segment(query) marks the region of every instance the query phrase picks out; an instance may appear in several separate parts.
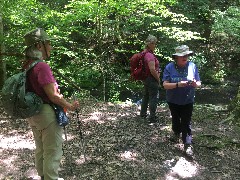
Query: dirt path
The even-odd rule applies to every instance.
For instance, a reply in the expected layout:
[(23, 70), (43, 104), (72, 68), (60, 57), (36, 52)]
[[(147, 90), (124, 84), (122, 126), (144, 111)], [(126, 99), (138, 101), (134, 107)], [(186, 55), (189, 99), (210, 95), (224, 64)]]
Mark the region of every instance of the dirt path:
[[(190, 159), (183, 154), (181, 143), (175, 144), (170, 142), (168, 138), (171, 130), (170, 114), (168, 108), (165, 103), (160, 104), (157, 110), (159, 118), (159, 123), (154, 126), (151, 126), (138, 117), (138, 107), (129, 103), (124, 103), (120, 105), (115, 105), (107, 103), (101, 103), (86, 101), (83, 105), (80, 114), (86, 147), (85, 153), (86, 157), (86, 161), (84, 160), (77, 124), (76, 116), (72, 115), (72, 122), (67, 128), (68, 142), (64, 144), (64, 155), (60, 172), (60, 176), (68, 180), (74, 179), (79, 180), (146, 180), (166, 180), (181, 179), (204, 180), (240, 179), (240, 128), (227, 123), (223, 124), (221, 122), (229, 117), (228, 112), (223, 109), (227, 106), (208, 104), (196, 104), (193, 117), (194, 149), (194, 158)], [(23, 180), (31, 176), (36, 175), (34, 168), (34, 146), (32, 134), (30, 128), (24, 120), (14, 120), (10, 121), (2, 111), (0, 125), (0, 150), (1, 154), (0, 161), (0, 179), (6, 179)]]

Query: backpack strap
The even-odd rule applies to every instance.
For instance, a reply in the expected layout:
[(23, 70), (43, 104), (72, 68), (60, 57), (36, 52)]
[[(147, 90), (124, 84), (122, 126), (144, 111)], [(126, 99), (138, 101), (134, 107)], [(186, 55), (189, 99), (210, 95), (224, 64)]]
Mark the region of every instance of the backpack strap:
[(149, 72), (147, 72), (146, 68), (147, 69), (145, 66), (145, 58), (144, 58), (147, 53), (149, 53), (153, 54), (154, 58), (155, 57), (155, 61), (156, 63), (156, 58), (153, 52), (151, 50), (147, 49), (141, 52), (142, 60), (142, 66), (143, 64), (142, 68), (144, 72), (144, 74), (145, 72), (147, 76), (149, 76)]
[[(27, 81), (27, 72), (40, 62), (44, 62), (41, 60), (37, 60), (33, 62), (29, 65), (29, 67), (24, 70), (26, 71), (23, 71), (24, 76), (26, 77), (24, 81), (25, 87), (26, 88), (22, 91), (23, 95), (19, 97), (21, 97), (24, 98), (25, 96)], [(22, 98), (21, 100), (23, 100)]]
[(39, 60), (35, 61), (29, 65), (29, 67), (24, 71), (27, 72), (28, 71), (40, 62), (44, 62), (42, 60)]
[(144, 62), (144, 58), (146, 54), (146, 53), (150, 53), (154, 54), (149, 50), (147, 49), (141, 52), (141, 56), (142, 56)]
[(144, 73), (146, 72), (145, 61), (144, 56), (145, 58), (146, 53), (150, 52), (148, 51), (150, 50), (145, 50), (141, 52), (142, 65), (142, 69)]

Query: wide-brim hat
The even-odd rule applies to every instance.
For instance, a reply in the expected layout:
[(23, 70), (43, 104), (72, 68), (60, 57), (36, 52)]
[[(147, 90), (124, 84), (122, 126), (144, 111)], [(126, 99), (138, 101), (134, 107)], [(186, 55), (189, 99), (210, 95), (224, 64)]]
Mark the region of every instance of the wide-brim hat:
[(178, 46), (175, 50), (177, 52), (172, 55), (173, 57), (178, 56), (193, 55), (193, 51), (189, 51), (189, 47), (186, 45), (180, 45), (182, 46)]
[(25, 50), (24, 51), (33, 45), (39, 42), (42, 42), (53, 39), (51, 38), (50, 38), (46, 32), (41, 28), (37, 28), (33, 30), (32, 30), (24, 35)]

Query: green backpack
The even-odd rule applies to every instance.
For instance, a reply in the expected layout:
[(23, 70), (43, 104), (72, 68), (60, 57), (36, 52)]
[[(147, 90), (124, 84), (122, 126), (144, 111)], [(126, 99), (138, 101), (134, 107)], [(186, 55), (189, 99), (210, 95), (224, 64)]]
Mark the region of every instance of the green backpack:
[(29, 67), (29, 68), (24, 71), (14, 75), (8, 78), (4, 83), (1, 94), (1, 99), (3, 107), (6, 113), (14, 118), (22, 118), (24, 119), (32, 116), (40, 112), (41, 107), (42, 107), (43, 103), (42, 99), (39, 96), (32, 92), (26, 92), (26, 83), (27, 71), (34, 67), (37, 63), (41, 62), (41, 60), (40, 60), (33, 62)]

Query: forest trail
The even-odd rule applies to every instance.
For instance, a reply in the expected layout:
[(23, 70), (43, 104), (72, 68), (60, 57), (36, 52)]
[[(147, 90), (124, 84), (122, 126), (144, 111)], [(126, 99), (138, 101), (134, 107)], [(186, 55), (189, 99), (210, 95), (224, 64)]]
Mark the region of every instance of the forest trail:
[[(64, 154), (61, 166), (60, 175), (67, 180), (75, 179), (78, 180), (123, 180), (128, 179), (135, 180), (164, 180), (181, 179), (204, 180), (240, 179), (240, 127), (233, 125), (226, 121), (230, 113), (225, 109), (229, 99), (223, 103), (202, 103), (196, 102), (192, 122), (194, 146), (194, 155), (193, 159), (186, 157), (183, 152), (181, 143), (175, 144), (169, 141), (169, 137), (171, 130), (171, 126), (170, 113), (165, 102), (158, 105), (157, 112), (160, 121), (155, 125), (151, 126), (138, 116), (139, 111), (139, 107), (129, 102), (117, 104), (97, 102), (89, 99), (82, 103), (78, 120), (75, 113), (69, 113), (71, 120), (71, 124), (67, 126), (68, 141), (64, 143)], [(23, 180), (36, 174), (34, 167), (34, 144), (31, 131), (26, 121), (18, 119), (10, 121), (2, 111), (0, 124), (1, 128), (0, 139), (0, 150), (1, 154), (0, 161), (0, 179), (9, 180)], [(84, 134), (86, 162), (84, 159), (77, 125), (79, 119), (82, 123), (81, 129)], [(208, 100), (213, 98), (210, 93), (205, 93), (210, 95)], [(202, 96), (202, 101), (207, 98)]]

